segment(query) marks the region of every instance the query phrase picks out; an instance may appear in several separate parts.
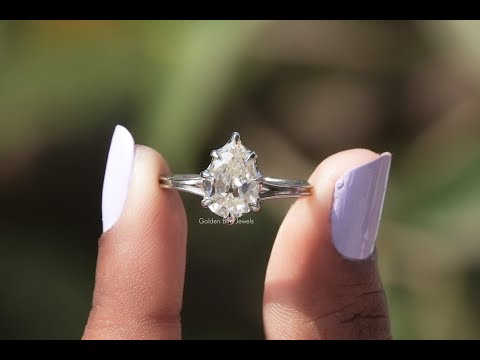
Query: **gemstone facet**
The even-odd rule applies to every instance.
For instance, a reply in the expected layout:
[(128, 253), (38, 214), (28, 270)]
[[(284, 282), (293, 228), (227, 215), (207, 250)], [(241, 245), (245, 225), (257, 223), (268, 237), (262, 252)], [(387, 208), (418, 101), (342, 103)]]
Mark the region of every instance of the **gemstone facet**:
[(204, 197), (202, 201), (202, 206), (207, 207), (216, 214), (226, 219), (226, 223), (234, 223), (235, 219), (251, 211), (259, 211), (259, 198), (262, 178), (263, 178), (257, 167), (256, 160), (256, 154), (248, 149), (242, 144), (238, 133), (233, 133), (232, 137), (223, 147), (211, 152), (212, 159), (210, 164), (205, 171), (202, 172), (204, 192)]

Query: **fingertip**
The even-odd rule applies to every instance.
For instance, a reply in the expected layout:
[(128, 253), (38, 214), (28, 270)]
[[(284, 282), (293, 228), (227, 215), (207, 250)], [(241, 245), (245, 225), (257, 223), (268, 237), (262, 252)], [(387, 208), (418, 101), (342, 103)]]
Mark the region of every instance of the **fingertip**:
[[(169, 173), (168, 165), (163, 156), (153, 149), (138, 144), (134, 148), (134, 159), (126, 199), (121, 214), (110, 229), (102, 234), (98, 255), (93, 306), (85, 332), (85, 338), (180, 338), (180, 312), (182, 305), (183, 286), (185, 266), (187, 224), (185, 211), (179, 195), (176, 191), (163, 189), (159, 186), (159, 176)], [(114, 132), (122, 137), (130, 133), (124, 128), (118, 126)]]
[[(382, 338), (389, 332), (385, 301), (375, 262), (370, 255), (374, 248), (386, 187), (391, 157), (390, 153), (379, 154), (366, 149), (351, 149), (332, 155), (316, 167), (309, 180), (313, 187), (313, 196), (300, 199), (291, 207), (278, 232), (268, 266), (265, 286), (264, 313), (266, 331), (269, 338), (322, 338), (326, 337), (341, 338), (363, 337)], [(370, 327), (375, 330), (363, 333), (362, 325)], [(351, 317), (362, 320), (353, 322), (341, 321)], [(350, 260), (361, 260), (368, 258), (372, 260), (360, 262)], [(372, 321), (365, 321), (364, 316), (369, 319), (371, 313)], [(291, 320), (285, 321), (285, 312)]]
[(309, 179), (309, 181), (314, 187), (316, 194), (322, 194), (332, 190), (335, 183), (340, 177), (350, 170), (368, 163), (377, 159), (380, 155), (377, 153), (367, 149), (360, 148), (341, 151), (330, 156), (322, 161), (313, 172)]
[[(379, 158), (379, 154), (367, 149), (350, 149), (332, 155), (322, 161), (313, 172), (309, 179), (313, 187), (312, 196), (300, 199), (292, 206), (281, 224), (273, 249), (269, 265), (269, 275), (273, 277), (278, 275), (292, 277), (305, 271), (304, 267), (298, 265), (303, 263), (302, 258), (306, 258), (305, 253), (310, 258), (312, 253), (319, 252), (319, 256), (325, 257), (331, 261), (335, 260), (330, 256), (325, 255), (337, 248), (332, 240), (332, 208), (336, 183), (346, 174), (353, 170), (373, 162)], [(284, 266), (285, 262), (292, 263), (292, 267), (288, 269)], [(290, 254), (287, 258), (283, 258), (286, 254)], [(292, 253), (293, 245), (296, 251)]]
[(159, 185), (159, 177), (170, 173), (167, 161), (159, 152), (145, 145), (135, 145), (135, 159), (132, 179), (128, 196), (123, 214), (115, 227), (120, 233), (130, 232), (134, 229), (139, 242), (149, 242), (153, 236), (161, 240), (164, 246), (179, 247), (178, 251), (183, 251), (187, 233), (187, 220), (183, 203), (177, 191), (162, 189)]
[(139, 144), (135, 144), (136, 161), (143, 162), (147, 162), (153, 165), (153, 169), (160, 174), (163, 175), (169, 174), (170, 172), (169, 166), (167, 161), (162, 154), (150, 147)]
[(148, 146), (142, 145), (136, 145), (135, 150), (135, 158), (134, 175), (132, 181), (129, 197), (126, 204), (126, 216), (134, 219), (135, 223), (143, 223), (147, 214), (155, 220), (144, 225), (147, 231), (151, 226), (160, 229), (165, 242), (170, 240), (168, 239), (186, 238), (187, 222), (185, 210), (181, 199), (177, 191), (159, 188), (159, 177), (171, 174), (170, 173), (169, 165), (163, 155)]

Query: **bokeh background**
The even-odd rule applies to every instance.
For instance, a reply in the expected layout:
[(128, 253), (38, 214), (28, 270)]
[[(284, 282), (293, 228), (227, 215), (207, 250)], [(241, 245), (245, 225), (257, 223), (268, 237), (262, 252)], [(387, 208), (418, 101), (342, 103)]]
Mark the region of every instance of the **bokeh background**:
[[(114, 126), (121, 123), (131, 130), (137, 142), (158, 149), (169, 161), (173, 173), (199, 172), (209, 164), (209, 151), (223, 144), (234, 130), (239, 131), (246, 146), (258, 152), (261, 171), (274, 177), (307, 178), (320, 161), (336, 151), (357, 147), (393, 152), (391, 176), (378, 243), (381, 271), (387, 294), (395, 339), (480, 338), (480, 47), (480, 22), (469, 21), (21, 21), (0, 21), (0, 339), (73, 339), (81, 337), (91, 303), (98, 236), (101, 232), (101, 191), (108, 148)], [(199, 206), (199, 197), (182, 193), (189, 219), (188, 258), (183, 316), (184, 337), (192, 339), (262, 339), (261, 307), (264, 273), (277, 228), (291, 203), (288, 199), (264, 204), (260, 213), (253, 215), (254, 225), (223, 226), (198, 224), (198, 218), (211, 216)]]

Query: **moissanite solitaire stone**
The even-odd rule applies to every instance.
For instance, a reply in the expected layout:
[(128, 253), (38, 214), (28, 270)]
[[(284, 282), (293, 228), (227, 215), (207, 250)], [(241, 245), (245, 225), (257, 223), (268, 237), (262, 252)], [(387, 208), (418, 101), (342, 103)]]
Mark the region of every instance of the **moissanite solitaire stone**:
[(263, 178), (257, 167), (256, 158), (256, 153), (246, 148), (241, 142), (239, 134), (235, 132), (227, 143), (222, 147), (211, 152), (212, 161), (205, 171), (201, 173), (203, 180), (204, 196), (202, 202), (202, 207), (208, 207), (212, 212), (226, 219), (226, 223), (233, 223), (236, 219), (250, 211), (258, 211), (260, 208), (259, 204), (260, 196), (261, 182)]

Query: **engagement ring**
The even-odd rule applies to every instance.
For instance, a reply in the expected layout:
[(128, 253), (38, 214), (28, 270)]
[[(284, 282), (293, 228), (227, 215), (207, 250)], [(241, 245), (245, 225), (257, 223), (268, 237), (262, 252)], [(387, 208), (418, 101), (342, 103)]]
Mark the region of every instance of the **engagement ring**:
[(255, 212), (260, 211), (260, 201), (269, 199), (308, 196), (312, 191), (312, 187), (307, 181), (297, 180), (290, 180), (264, 177), (257, 167), (257, 154), (244, 146), (241, 142), (239, 133), (234, 132), (228, 142), (222, 147), (211, 152), (212, 161), (209, 166), (199, 174), (173, 175), (159, 178), (161, 187), (192, 193), (203, 197), (201, 204), (203, 208), (208, 208), (214, 213), (222, 217), (227, 224), (234, 224), (237, 219), (250, 211)]

